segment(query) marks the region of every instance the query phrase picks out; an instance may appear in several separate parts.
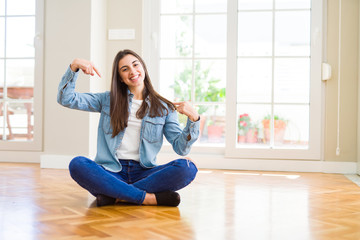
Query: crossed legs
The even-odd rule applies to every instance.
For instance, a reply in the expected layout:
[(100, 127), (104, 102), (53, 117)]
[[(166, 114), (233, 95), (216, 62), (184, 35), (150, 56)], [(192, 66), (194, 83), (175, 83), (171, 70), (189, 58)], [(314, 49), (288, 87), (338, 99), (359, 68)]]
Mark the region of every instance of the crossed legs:
[[(174, 192), (186, 186), (193, 181), (197, 173), (197, 169), (194, 163), (187, 159), (178, 159), (163, 165), (152, 168), (142, 168), (139, 163), (131, 160), (120, 160), (122, 167), (122, 171), (118, 173), (114, 173), (106, 170), (101, 166), (89, 159), (84, 157), (76, 157), (70, 163), (69, 168), (71, 177), (81, 186), (90, 192), (94, 196), (108, 200), (107, 202), (111, 202), (111, 199), (118, 199), (137, 204), (154, 205), (159, 204), (159, 196), (162, 199), (171, 197), (171, 192)], [(163, 195), (166, 191), (168, 194)], [(176, 197), (174, 194), (172, 197)]]

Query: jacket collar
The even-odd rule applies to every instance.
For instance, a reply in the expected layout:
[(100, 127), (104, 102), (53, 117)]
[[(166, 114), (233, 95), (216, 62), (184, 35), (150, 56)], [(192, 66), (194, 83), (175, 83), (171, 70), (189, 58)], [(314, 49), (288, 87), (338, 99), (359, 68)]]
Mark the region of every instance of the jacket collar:
[[(129, 91), (131, 90), (127, 89), (128, 96), (129, 98), (129, 100), (131, 103), (134, 96), (134, 94)], [(149, 97), (148, 95), (145, 100), (145, 101), (150, 107), (150, 102)]]

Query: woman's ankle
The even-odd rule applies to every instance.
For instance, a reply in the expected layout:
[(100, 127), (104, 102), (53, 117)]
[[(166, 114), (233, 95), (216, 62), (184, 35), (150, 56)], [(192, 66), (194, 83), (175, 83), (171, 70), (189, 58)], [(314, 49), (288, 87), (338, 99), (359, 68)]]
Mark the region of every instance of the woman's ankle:
[(145, 205), (157, 205), (156, 197), (154, 193), (146, 193), (145, 198), (142, 204)]

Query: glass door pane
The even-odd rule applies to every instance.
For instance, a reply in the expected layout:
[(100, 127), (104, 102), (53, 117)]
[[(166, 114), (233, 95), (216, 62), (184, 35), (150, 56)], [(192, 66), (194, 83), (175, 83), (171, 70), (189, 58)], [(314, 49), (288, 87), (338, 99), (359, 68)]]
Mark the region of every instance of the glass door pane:
[[(4, 58), (5, 54), (4, 49), (5, 51), (5, 39), (4, 37), (0, 37), (0, 58)], [(4, 17), (0, 17), (0, 36), (4, 36), (5, 34), (5, 19)], [(0, 8), (1, 10), (1, 6)]]
[(275, 47), (275, 56), (310, 56), (310, 10), (306, 11), (285, 11), (275, 12), (275, 41), (274, 39)]
[(8, 57), (15, 58), (34, 57), (35, 52), (33, 42), (34, 44), (35, 28), (35, 17), (13, 17), (7, 18), (6, 49), (6, 56)]
[(0, 16), (1, 16), (5, 15), (5, 0), (0, 0)]
[(297, 1), (291, 0), (275, 0), (275, 5), (276, 9), (309, 9), (311, 6), (311, 0), (295, 0)]
[(179, 16), (161, 16), (161, 27), (160, 31), (167, 34), (161, 34), (160, 43), (161, 43), (160, 52), (161, 57), (192, 57), (193, 41), (193, 17), (186, 15), (181, 15)]
[(10, 15), (35, 15), (36, 0), (7, 0), (7, 14)]
[(279, 103), (295, 103), (308, 104), (310, 100), (310, 58), (281, 58), (274, 61), (274, 102)]
[(161, 0), (161, 13), (169, 14), (174, 13), (191, 13), (193, 9), (193, 0), (180, 0), (182, 1), (176, 0)]
[(8, 112), (7, 110), (8, 117), (7, 122), (8, 130), (8, 134), (7, 139), (12, 140), (33, 140), (33, 116), (32, 111), (33, 113), (32, 106), (33, 104), (30, 102), (26, 103), (22, 103), (10, 102), (8, 105)]
[(214, 144), (223, 144), (225, 140), (225, 105), (197, 105), (196, 107), (198, 111), (201, 116), (200, 127), (200, 138), (197, 142), (197, 145), (203, 145), (208, 146)]
[(160, 61), (160, 81), (161, 83), (159, 87), (160, 88), (160, 92), (163, 96), (171, 101), (191, 101), (191, 90), (192, 82), (191, 84), (192, 72), (192, 60), (187, 60), (165, 59)]
[(274, 108), (273, 129), (274, 146), (278, 147), (291, 148), (303, 148), (307, 149), (309, 144), (309, 122), (310, 118), (309, 111), (309, 105), (275, 105)]
[(195, 17), (195, 30), (194, 34), (195, 40), (195, 57), (221, 57), (226, 58), (226, 15), (200, 15)]
[(265, 10), (272, 9), (273, 7), (273, 0), (238, 0), (238, 10)]
[[(160, 78), (159, 93), (171, 101), (188, 101), (196, 108), (201, 117), (200, 124), (200, 139), (194, 145), (205, 145), (203, 146), (224, 144), (225, 140), (225, 106), (226, 84), (226, 57), (227, 43), (226, 30), (227, 20), (226, 15), (227, 5), (226, 1), (217, 0), (205, 1), (171, 1), (161, 0), (160, 25), (160, 40), (159, 51), (160, 65), (159, 74)], [(180, 126), (184, 127), (186, 123), (187, 117), (179, 115)]]
[(270, 143), (266, 138), (266, 131), (263, 126), (264, 122), (263, 123), (264, 117), (264, 113), (270, 112), (271, 108), (269, 104), (237, 104), (237, 117), (236, 121), (237, 125), (237, 147), (246, 147), (246, 148), (250, 147), (255, 148), (253, 147), (260, 148), (269, 147)]
[(208, 13), (219, 12), (226, 13), (227, 9), (227, 6), (226, 1), (222, 0), (195, 0), (195, 11), (201, 13)]
[(6, 62), (6, 99), (7, 107), (6, 109), (8, 134), (7, 139), (12, 140), (32, 140), (33, 136), (33, 108), (34, 86), (34, 73), (35, 63), (34, 59), (8, 59)]
[(298, 150), (310, 150), (311, 128), (311, 97), (312, 75), (311, 62), (316, 60), (311, 58), (310, 46), (311, 26), (311, 14), (309, 1), (292, 1), (278, 0), (270, 1), (260, 0), (256, 1), (238, 0), (237, 23), (237, 63), (236, 70), (237, 74), (236, 89), (236, 119), (231, 121), (236, 123), (236, 138), (231, 140), (236, 142), (235, 148), (239, 150), (239, 156), (243, 153), (251, 153), (246, 150), (257, 149), (262, 153), (272, 153), (264, 156), (270, 157), (277, 151), (293, 149)]
[(225, 60), (196, 60), (195, 63), (195, 87), (194, 85), (195, 93), (195, 101), (199, 103), (200, 102), (212, 102), (217, 103), (221, 102), (221, 103), (225, 102), (226, 75), (224, 74), (226, 71), (226, 64)]
[(33, 140), (33, 130), (34, 120), (33, 113), (35, 70), (35, 49), (34, 45), (35, 27), (35, 16), (36, 0), (5, 0), (5, 10), (0, 22), (0, 30), (4, 33), (1, 38), (0, 43), (1, 47), (0, 78), (1, 110), (1, 121), (0, 128), (2, 128), (1, 140), (15, 140), (26, 141)]
[(239, 12), (238, 19), (238, 45), (237, 47), (239, 56), (271, 56), (272, 52), (272, 12)]
[(237, 102), (250, 103), (262, 103), (267, 102), (268, 104), (271, 100), (272, 78), (272, 60), (268, 58), (239, 58), (238, 61), (237, 97)]

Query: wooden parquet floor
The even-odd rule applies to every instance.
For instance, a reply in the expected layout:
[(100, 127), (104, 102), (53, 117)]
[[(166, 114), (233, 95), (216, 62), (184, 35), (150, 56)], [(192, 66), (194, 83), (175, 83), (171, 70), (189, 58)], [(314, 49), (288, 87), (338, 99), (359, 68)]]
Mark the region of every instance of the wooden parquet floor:
[(194, 239), (203, 239), (288, 240), (306, 240), (310, 239), (333, 240), (360, 240), (360, 187), (339, 174), (271, 172), (241, 171), (201, 170), (193, 183), (188, 187), (180, 191), (182, 202), (179, 207), (138, 206), (129, 204), (119, 204), (115, 206), (98, 208), (94, 204), (94, 198), (76, 184), (70, 177), (67, 170), (40, 169), (38, 164), (16, 164), (0, 163), (0, 240), (69, 240), (152, 239), (156, 240), (169, 239), (189, 240)]

